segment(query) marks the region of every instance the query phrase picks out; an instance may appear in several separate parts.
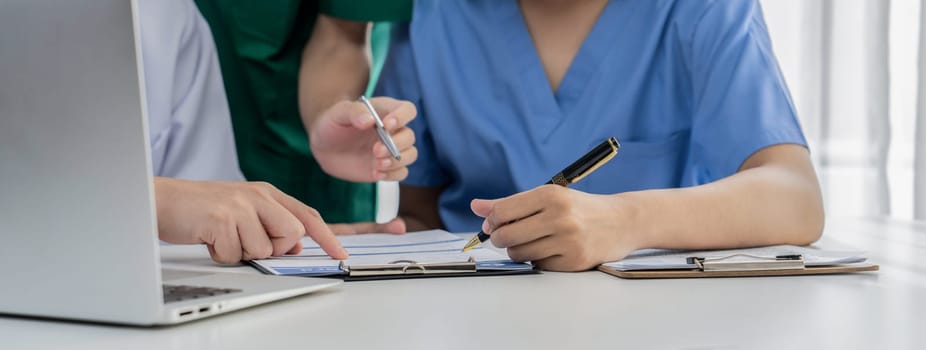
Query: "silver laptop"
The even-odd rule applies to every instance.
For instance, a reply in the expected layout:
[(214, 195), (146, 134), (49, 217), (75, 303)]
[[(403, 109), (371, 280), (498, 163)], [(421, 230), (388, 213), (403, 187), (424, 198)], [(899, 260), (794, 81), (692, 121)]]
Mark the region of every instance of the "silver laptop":
[(136, 325), (172, 324), (193, 320), (322, 289), (340, 283), (336, 280), (280, 277), (255, 274), (161, 271), (143, 95), (140, 86), (140, 53), (132, 0), (4, 0), (0, 6), (0, 314), (83, 320)]

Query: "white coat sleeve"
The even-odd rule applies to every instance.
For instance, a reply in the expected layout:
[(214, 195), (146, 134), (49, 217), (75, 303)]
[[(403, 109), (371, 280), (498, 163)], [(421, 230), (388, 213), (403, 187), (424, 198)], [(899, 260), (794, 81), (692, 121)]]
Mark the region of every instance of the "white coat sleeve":
[(229, 110), (214, 42), (209, 27), (192, 0), (138, 0), (143, 62), (154, 175), (195, 180), (243, 180), (238, 163)]

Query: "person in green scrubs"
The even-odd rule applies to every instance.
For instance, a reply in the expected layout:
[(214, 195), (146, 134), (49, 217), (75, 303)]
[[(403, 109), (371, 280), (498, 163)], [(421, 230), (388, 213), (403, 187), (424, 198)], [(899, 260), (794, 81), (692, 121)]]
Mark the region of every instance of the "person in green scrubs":
[[(327, 222), (366, 222), (374, 220), (376, 200), (375, 180), (402, 180), (407, 174), (406, 166), (417, 158), (413, 133), (405, 125), (416, 113), (412, 104), (385, 98), (372, 98), (374, 105), (398, 145), (405, 145), (400, 162), (390, 158), (383, 144), (376, 139), (369, 114), (356, 100), (371, 83), (367, 43), (369, 39), (374, 49), (373, 73), (379, 63), (376, 59), (389, 35), (370, 38), (369, 33), (388, 33), (381, 30), (368, 30), (369, 23), (409, 21), (413, 1), (338, 0), (318, 1), (285, 0), (263, 1), (237, 0), (195, 0), (211, 28), (216, 44), (230, 108), (241, 170), (248, 180), (268, 182), (319, 211)], [(396, 220), (384, 226), (369, 226), (372, 231), (404, 232), (404, 223)], [(369, 151), (369, 160), (348, 157)]]

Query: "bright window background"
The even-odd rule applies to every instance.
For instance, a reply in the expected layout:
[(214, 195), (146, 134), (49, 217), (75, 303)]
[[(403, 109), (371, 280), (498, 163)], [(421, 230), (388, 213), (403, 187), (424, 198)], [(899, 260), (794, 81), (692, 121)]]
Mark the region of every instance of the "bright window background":
[[(921, 0), (761, 0), (777, 57), (793, 96), (821, 178), (828, 216), (866, 216), (887, 215), (900, 219), (913, 219), (913, 172), (918, 66), (918, 51)], [(879, 166), (885, 158), (877, 152), (879, 141), (888, 147), (886, 166)], [(879, 8), (886, 17), (887, 25), (879, 21)], [(886, 118), (890, 128), (879, 129), (885, 126), (880, 118)], [(876, 97), (880, 93), (886, 94), (881, 101)], [(887, 87), (871, 89), (880, 83)]]

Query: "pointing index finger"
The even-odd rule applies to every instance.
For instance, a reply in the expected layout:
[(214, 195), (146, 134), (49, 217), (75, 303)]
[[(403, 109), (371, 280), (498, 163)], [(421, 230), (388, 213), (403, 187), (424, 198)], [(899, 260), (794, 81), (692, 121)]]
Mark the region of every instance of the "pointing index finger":
[(316, 210), (281, 192), (277, 192), (273, 195), (284, 207), (295, 215), (304, 226), (308, 235), (330, 256), (335, 259), (343, 260), (348, 258), (348, 252), (342, 247), (340, 243)]

